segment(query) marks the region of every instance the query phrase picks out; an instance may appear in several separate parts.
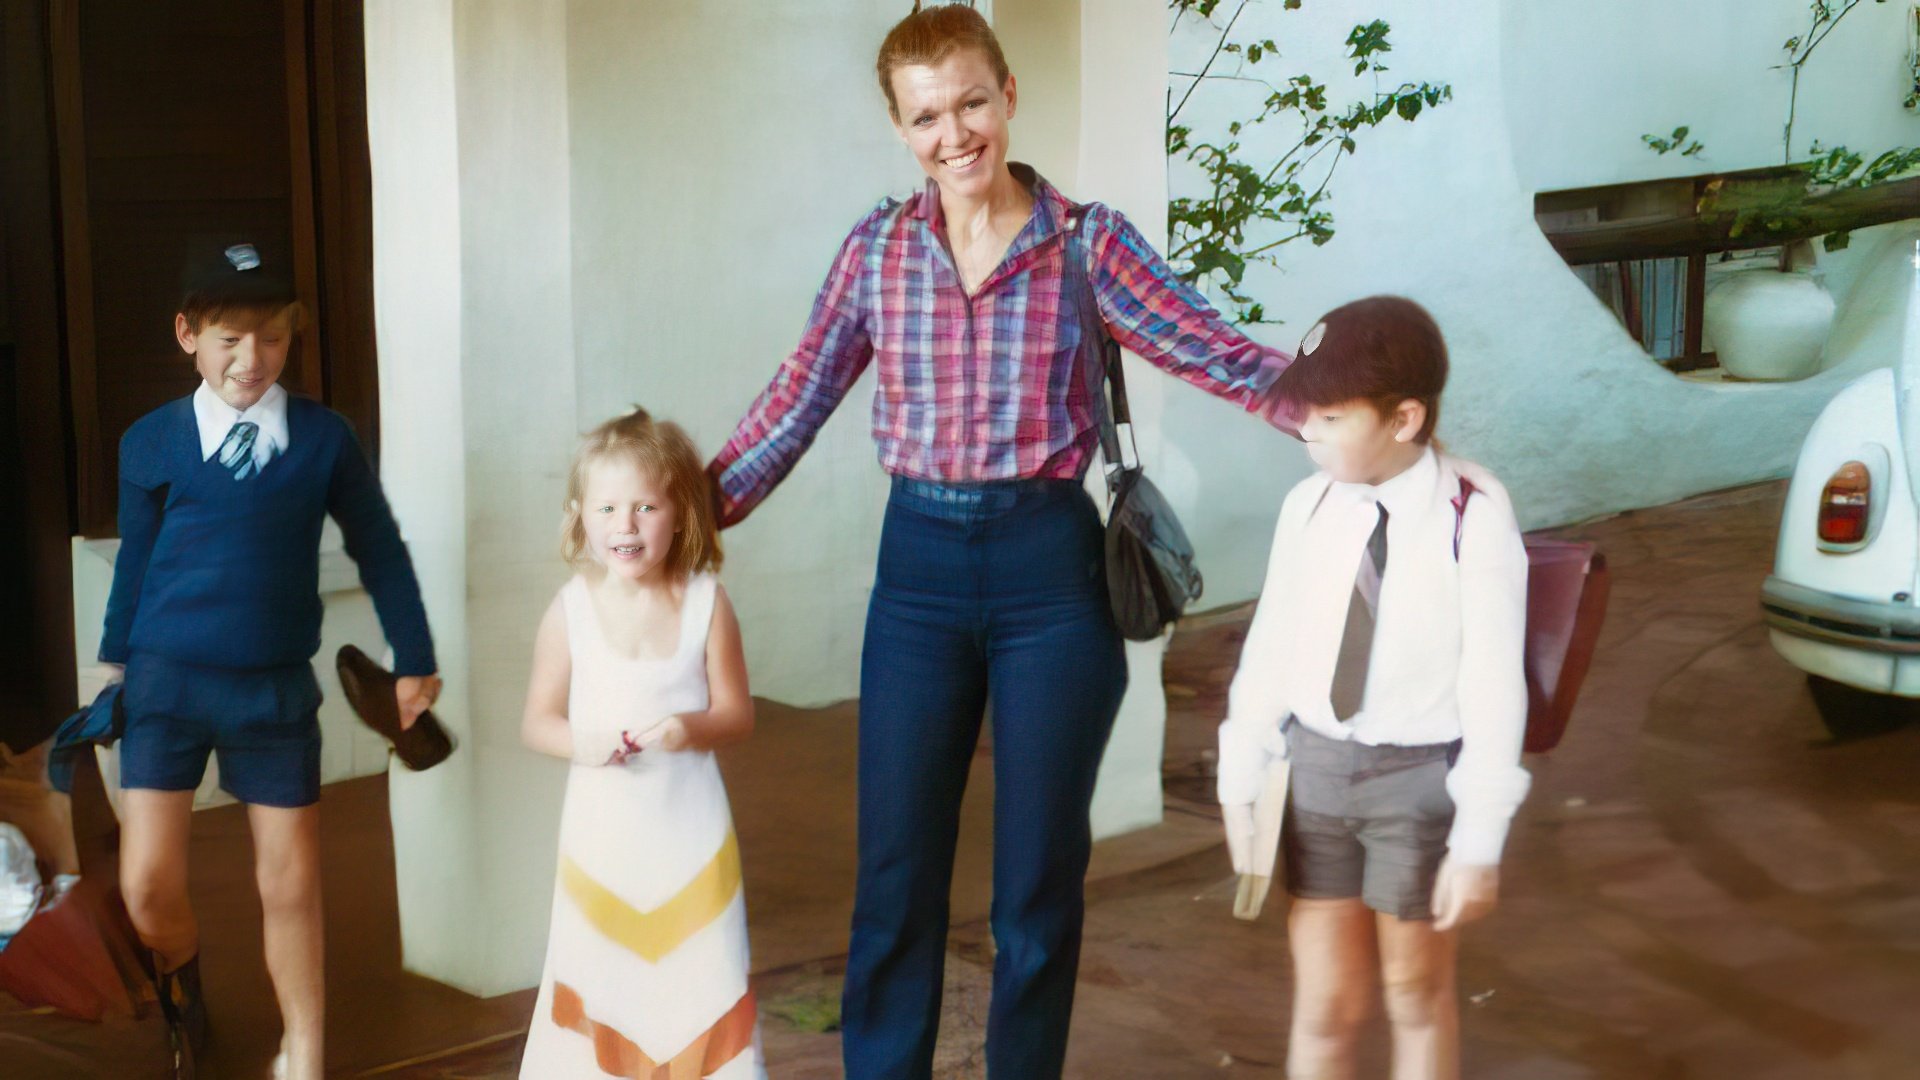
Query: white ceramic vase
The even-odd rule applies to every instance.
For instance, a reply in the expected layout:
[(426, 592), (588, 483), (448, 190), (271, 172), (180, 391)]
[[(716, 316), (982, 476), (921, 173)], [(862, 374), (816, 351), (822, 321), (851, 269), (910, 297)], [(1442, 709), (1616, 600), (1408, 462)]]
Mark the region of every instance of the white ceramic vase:
[(1767, 268), (1730, 273), (1706, 294), (1703, 333), (1716, 352), (1723, 371), (1736, 379), (1756, 381), (1785, 381), (1805, 378), (1817, 373), (1835, 314), (1834, 298), (1811, 271), (1781, 272)]

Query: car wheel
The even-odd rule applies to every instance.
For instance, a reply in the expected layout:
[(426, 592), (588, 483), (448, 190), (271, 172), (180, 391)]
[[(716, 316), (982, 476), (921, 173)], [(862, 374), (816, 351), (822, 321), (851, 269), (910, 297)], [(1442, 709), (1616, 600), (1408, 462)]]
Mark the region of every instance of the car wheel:
[(1821, 719), (1831, 734), (1838, 739), (1851, 739), (1884, 733), (1898, 728), (1920, 713), (1920, 702), (1896, 696), (1871, 692), (1818, 676), (1808, 676), (1808, 684)]

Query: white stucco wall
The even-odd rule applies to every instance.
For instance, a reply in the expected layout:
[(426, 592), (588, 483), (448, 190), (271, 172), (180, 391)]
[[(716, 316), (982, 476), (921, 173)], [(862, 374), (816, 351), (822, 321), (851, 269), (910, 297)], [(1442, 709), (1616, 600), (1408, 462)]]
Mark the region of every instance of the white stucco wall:
[[(685, 426), (706, 455), (713, 454), (798, 340), (815, 293), (848, 230), (884, 196), (913, 191), (921, 174), (894, 134), (872, 74), (873, 51), (902, 5), (876, 0), (823, 7), (722, 0), (694, 5), (635, 5), (617, 0), (583, 0), (568, 7), (572, 217), (578, 223), (573, 242), (574, 319), (579, 369), (577, 423), (585, 427), (638, 403)], [(814, 705), (858, 694), (858, 656), (886, 486), (869, 434), (872, 374), (858, 382), (788, 480), (741, 525), (725, 533), (727, 587), (741, 615), (754, 690), (783, 700)]]
[[(1430, 307), (1448, 336), (1454, 366), (1440, 433), (1455, 450), (1485, 462), (1508, 481), (1527, 527), (1571, 520), (1784, 474), (1818, 408), (1859, 368), (1885, 359), (1859, 355), (1811, 380), (1791, 385), (1704, 386), (1682, 382), (1654, 365), (1548, 247), (1531, 218), (1535, 191), (1777, 163), (1786, 89), (1784, 73), (1768, 70), (1806, 13), (1798, 1), (1582, 4), (1569, 0), (1480, 0), (1446, 5), (1382, 0), (1361, 7), (1310, 5), (1297, 12), (1257, 2), (1241, 20), (1247, 38), (1273, 37), (1282, 47), (1282, 71), (1307, 70), (1329, 81), (1337, 98), (1372, 88), (1341, 73), (1342, 43), (1353, 23), (1377, 17), (1392, 24), (1392, 77), (1451, 82), (1455, 100), (1407, 125), (1391, 122), (1366, 133), (1333, 184), (1338, 234), (1327, 246), (1288, 245), (1281, 269), (1252, 268), (1247, 287), (1288, 325), (1258, 330), (1262, 339), (1290, 348), (1321, 312), (1360, 295), (1397, 291)], [(1233, 421), (1200, 394), (1169, 394), (1163, 434), (1179, 466), (1161, 471), (1202, 547), (1210, 606), (1255, 594), (1275, 511), (1287, 487), (1311, 470), (1300, 448)], [(1920, 123), (1899, 107), (1904, 4), (1863, 6), (1825, 43), (1804, 79), (1797, 135), (1877, 150), (1920, 141)], [(1638, 137), (1686, 123), (1709, 148), (1698, 160), (1656, 157)], [(1888, 229), (1857, 233), (1853, 252), (1827, 261), (1844, 317), (1855, 272)], [(1196, 118), (1222, 121), (1235, 113), (1235, 87), (1196, 95)], [(1173, 51), (1176, 70), (1211, 40), (1183, 32)], [(1192, 173), (1174, 171), (1176, 193), (1192, 183)]]
[(559, 556), (559, 523), (566, 476), (576, 435), (576, 352), (573, 332), (572, 219), (567, 202), (571, 163), (567, 110), (568, 27), (564, 5), (523, 0), (461, 0), (454, 18), (461, 210), (462, 352), (472, 729), (478, 880), (487, 905), (486, 970), (491, 988), (504, 989), (533, 984), (542, 962), (566, 764), (525, 750), (518, 737), (534, 638), (542, 614), (569, 573)]

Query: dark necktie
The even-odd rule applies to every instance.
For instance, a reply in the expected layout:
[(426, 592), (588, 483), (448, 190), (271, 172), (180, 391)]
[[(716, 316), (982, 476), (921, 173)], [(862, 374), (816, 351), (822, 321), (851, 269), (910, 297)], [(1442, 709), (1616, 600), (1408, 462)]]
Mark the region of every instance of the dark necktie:
[(254, 454), (254, 448), (259, 432), (258, 424), (247, 421), (240, 421), (234, 424), (217, 452), (217, 458), (221, 466), (229, 471), (236, 481), (245, 479), (259, 471)]
[(1387, 560), (1387, 532), (1388, 512), (1384, 506), (1377, 503), (1378, 517), (1357, 571), (1329, 696), (1336, 720), (1346, 721), (1359, 711), (1363, 701), (1374, 637), (1378, 600)]

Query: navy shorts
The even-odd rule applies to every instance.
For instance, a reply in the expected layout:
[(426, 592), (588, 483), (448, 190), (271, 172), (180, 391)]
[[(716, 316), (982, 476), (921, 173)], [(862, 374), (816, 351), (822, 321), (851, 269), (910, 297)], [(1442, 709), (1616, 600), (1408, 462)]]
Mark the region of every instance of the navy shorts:
[(235, 670), (185, 664), (150, 654), (136, 653), (127, 662), (123, 695), (126, 725), (120, 744), (121, 787), (125, 789), (194, 790), (204, 775), (209, 752), (218, 756), (220, 787), (243, 803), (278, 807), (299, 807), (314, 804), (319, 798), (321, 738), (317, 714), (322, 695), (310, 664), (268, 669)]

